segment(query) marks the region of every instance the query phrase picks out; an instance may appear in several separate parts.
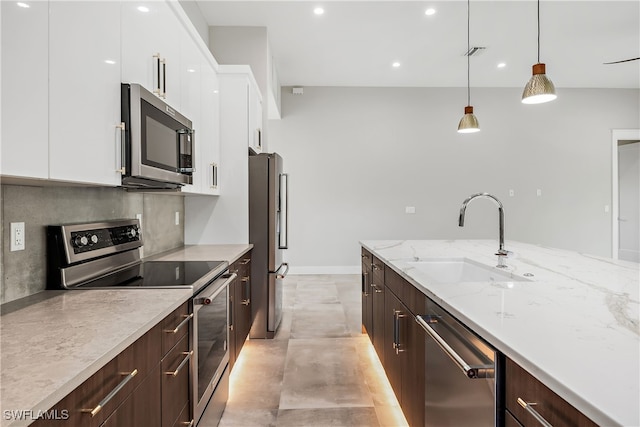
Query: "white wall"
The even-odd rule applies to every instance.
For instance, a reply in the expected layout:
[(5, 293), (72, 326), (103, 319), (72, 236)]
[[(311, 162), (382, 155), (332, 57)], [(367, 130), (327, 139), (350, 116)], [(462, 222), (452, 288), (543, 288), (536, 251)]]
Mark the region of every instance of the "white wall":
[[(456, 226), (460, 203), (473, 192), (489, 192), (501, 199), (506, 210), (506, 238), (605, 256), (611, 253), (611, 216), (603, 208), (611, 203), (611, 128), (640, 128), (639, 90), (560, 89), (558, 99), (552, 103), (534, 106), (520, 104), (521, 88), (494, 88), (472, 89), (472, 100), (482, 131), (477, 134), (460, 135), (455, 132), (466, 102), (466, 90), (458, 88), (334, 88), (304, 87), (304, 95), (292, 95), (290, 88), (282, 88), (282, 121), (269, 121), (270, 149), (284, 156), (285, 169), (290, 175), (290, 248), (285, 255), (294, 273), (356, 271), (359, 265), (359, 239), (448, 239), (497, 238), (497, 208), (488, 200), (478, 200), (468, 207), (465, 228)], [(416, 206), (416, 215), (404, 214), (405, 206)], [(509, 188), (515, 191), (515, 197), (508, 197)], [(536, 189), (542, 189), (542, 196), (536, 196)]]

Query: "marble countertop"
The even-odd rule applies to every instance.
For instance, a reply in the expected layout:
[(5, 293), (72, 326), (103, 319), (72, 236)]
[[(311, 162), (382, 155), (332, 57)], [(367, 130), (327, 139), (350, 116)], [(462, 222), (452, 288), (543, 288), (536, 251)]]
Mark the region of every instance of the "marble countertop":
[[(0, 321), (0, 426), (27, 426), (33, 421), (28, 413), (25, 420), (16, 421), (9, 411), (32, 411), (33, 416), (50, 408), (101, 368), (193, 295), (191, 289), (115, 289), (102, 290), (44, 291), (26, 298), (3, 305)], [(232, 263), (249, 250), (253, 245), (201, 245), (176, 249), (148, 258), (156, 260), (225, 260)]]
[(445, 241), (425, 240), (420, 241), (361, 241), (362, 245), (412, 283), (428, 296), (598, 424), (602, 426), (640, 426), (640, 347), (639, 290), (640, 272), (637, 264), (510, 241), (504, 246), (514, 254), (507, 259), (508, 271), (516, 275), (533, 274), (530, 282), (491, 282), (452, 284), (436, 284), (407, 262), (427, 258), (465, 258), (490, 266), (496, 266), (497, 241), (467, 240)]

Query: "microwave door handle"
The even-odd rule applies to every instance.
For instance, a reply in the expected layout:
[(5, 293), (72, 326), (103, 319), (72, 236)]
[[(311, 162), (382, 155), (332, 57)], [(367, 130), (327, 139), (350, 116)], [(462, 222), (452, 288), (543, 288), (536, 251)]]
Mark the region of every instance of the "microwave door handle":
[(280, 224), (279, 225), (280, 234), (279, 232), (279, 249), (288, 249), (288, 174), (282, 173), (279, 178), (280, 178), (279, 211), (280, 211), (279, 220)]

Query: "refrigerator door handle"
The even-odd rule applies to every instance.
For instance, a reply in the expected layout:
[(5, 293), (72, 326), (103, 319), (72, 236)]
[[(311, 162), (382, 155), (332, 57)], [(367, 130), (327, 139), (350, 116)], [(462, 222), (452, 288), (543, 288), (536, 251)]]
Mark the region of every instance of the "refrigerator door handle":
[(288, 174), (282, 173), (279, 178), (279, 187), (280, 191), (279, 198), (279, 249), (288, 249)]
[[(276, 274), (276, 278), (280, 279), (284, 279), (287, 275), (289, 270), (289, 264), (285, 262), (286, 263), (282, 263), (274, 273)], [(284, 273), (279, 273), (283, 266), (285, 269)]]

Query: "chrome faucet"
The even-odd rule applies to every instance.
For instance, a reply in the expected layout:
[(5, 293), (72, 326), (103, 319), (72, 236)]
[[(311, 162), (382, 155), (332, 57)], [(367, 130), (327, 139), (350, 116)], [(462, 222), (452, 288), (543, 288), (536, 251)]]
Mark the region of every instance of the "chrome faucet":
[(459, 212), (459, 226), (463, 228), (464, 224), (465, 214), (467, 206), (471, 201), (477, 198), (486, 198), (491, 200), (498, 206), (499, 216), (499, 249), (496, 254), (498, 257), (498, 268), (506, 268), (507, 266), (504, 260), (508, 253), (504, 248), (504, 209), (502, 203), (494, 196), (488, 193), (476, 193), (464, 200)]

